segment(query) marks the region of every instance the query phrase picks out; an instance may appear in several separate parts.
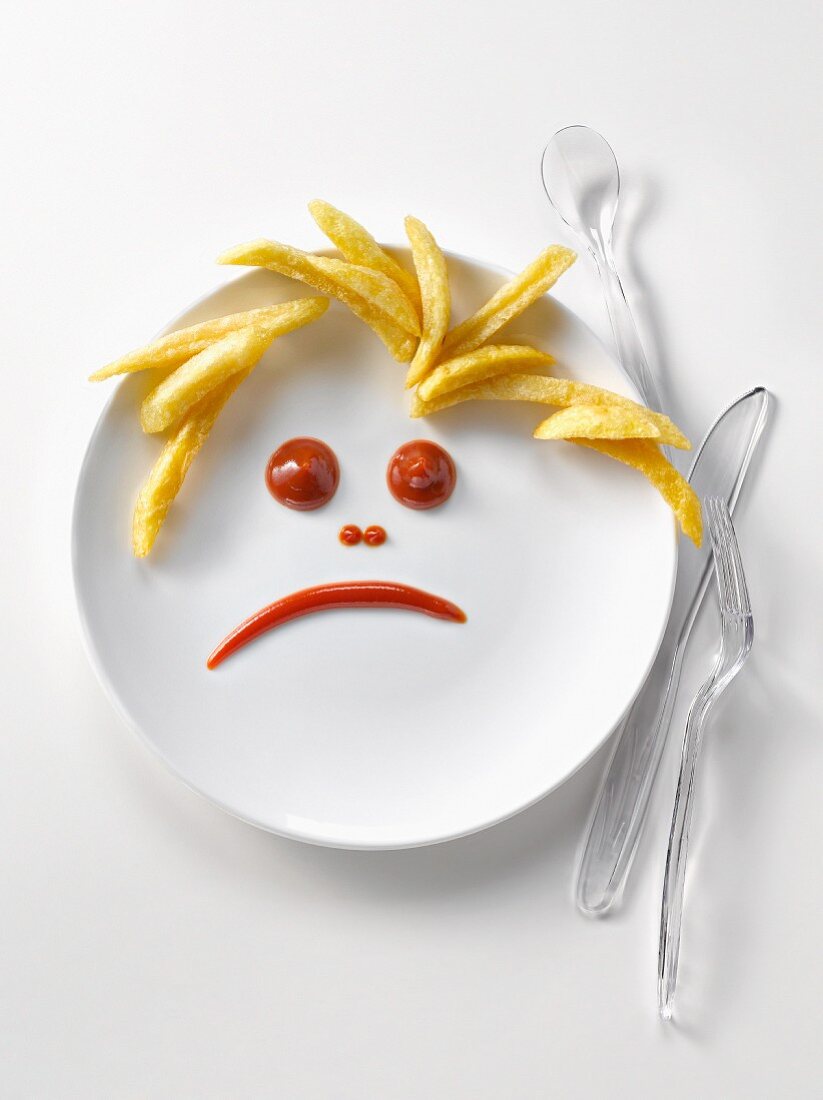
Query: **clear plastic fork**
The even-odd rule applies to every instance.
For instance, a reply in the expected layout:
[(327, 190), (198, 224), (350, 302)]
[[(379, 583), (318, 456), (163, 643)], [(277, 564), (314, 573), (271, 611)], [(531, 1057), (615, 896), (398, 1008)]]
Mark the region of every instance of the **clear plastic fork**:
[(662, 901), (658, 970), (658, 999), (660, 1015), (664, 1019), (671, 1019), (677, 980), (688, 842), (693, 806), (696, 764), (706, 722), (711, 708), (741, 669), (750, 652), (754, 633), (752, 612), (737, 540), (726, 500), (710, 496), (704, 500), (704, 510), (710, 534), (718, 589), (721, 620), (721, 638), (720, 651), (714, 669), (693, 700), (687, 720), (667, 855)]

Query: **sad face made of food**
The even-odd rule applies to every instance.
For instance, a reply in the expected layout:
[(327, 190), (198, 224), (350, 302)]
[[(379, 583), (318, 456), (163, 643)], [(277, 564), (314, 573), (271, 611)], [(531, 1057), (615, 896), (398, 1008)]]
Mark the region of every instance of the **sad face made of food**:
[[(472, 401), (518, 401), (554, 406), (559, 410), (539, 422), (533, 434), (539, 440), (561, 440), (598, 451), (644, 474), (671, 507), (683, 532), (699, 546), (702, 536), (701, 505), (692, 488), (666, 458), (660, 447), (690, 448), (689, 441), (668, 417), (612, 392), (552, 375), (553, 356), (527, 345), (491, 343), (492, 336), (546, 292), (576, 259), (573, 251), (552, 245), (464, 321), (451, 328), (451, 299), (446, 259), (428, 228), (412, 216), (405, 221), (415, 272), (405, 269), (353, 218), (318, 200), (309, 207), (316, 222), (342, 255), (340, 259), (315, 255), (263, 238), (221, 255), (220, 263), (264, 267), (314, 288), (324, 296), (303, 298), (210, 320), (170, 334), (114, 362), (92, 375), (93, 382), (133, 371), (158, 370), (161, 380), (142, 402), (139, 419), (146, 433), (169, 433), (155, 464), (138, 495), (132, 525), (132, 550), (138, 558), (148, 556), (191, 464), (225, 405), (276, 340), (304, 325), (321, 322), (331, 297), (338, 299), (375, 332), (396, 362), (407, 363), (406, 387), (412, 391), (411, 417), (427, 417), (458, 403)], [(464, 612), (444, 598), (389, 581), (333, 583), (284, 597), (242, 622), (212, 653), (207, 664), (213, 668), (252, 637), (308, 612), (346, 606), (401, 607), (455, 622), (465, 622)], [(288, 441), (273, 453), (265, 474), (271, 494), (282, 504), (301, 511), (323, 506), (334, 495), (341, 473), (336, 457), (325, 442), (305, 437)], [(397, 500), (411, 508), (425, 509), (445, 502), (454, 486), (457, 471), (451, 457), (430, 441), (415, 439), (399, 447), (388, 463), (387, 486)], [(385, 540), (385, 531), (348, 524), (339, 532), (343, 545), (377, 547)]]
[[(336, 608), (390, 608), (420, 612), (442, 620), (461, 623), (467, 621), (463, 611), (448, 600), (403, 583), (383, 580), (379, 581), (349, 581), (318, 585), (295, 592), (268, 605), (245, 620), (219, 643), (206, 661), (211, 670), (234, 652), (263, 633), (299, 617)], [(325, 442), (309, 437), (299, 437), (285, 442), (272, 453), (266, 468), (266, 483), (272, 496), (281, 504), (298, 511), (315, 510), (329, 503), (336, 492), (341, 475), (337, 456)], [(456, 472), (452, 457), (435, 442), (414, 439), (398, 448), (389, 461), (386, 477), (388, 489), (399, 503), (416, 510), (428, 510), (444, 504), (455, 488)], [(348, 546), (356, 545), (364, 536), (367, 545), (377, 547), (385, 542), (386, 534), (381, 526), (366, 527), (365, 537), (354, 524), (348, 524), (341, 529), (341, 542)], [(350, 537), (355, 530), (361, 538)]]

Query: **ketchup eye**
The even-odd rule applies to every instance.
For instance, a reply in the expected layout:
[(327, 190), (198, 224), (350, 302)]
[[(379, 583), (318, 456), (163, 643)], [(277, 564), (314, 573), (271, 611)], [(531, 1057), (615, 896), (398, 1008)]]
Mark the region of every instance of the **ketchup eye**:
[(397, 501), (412, 509), (423, 510), (437, 507), (446, 501), (453, 492), (456, 482), (456, 468), (451, 456), (441, 447), (432, 441), (414, 440), (400, 446), (390, 460), (387, 470), (387, 483), (390, 491)]
[(337, 458), (329, 446), (320, 440), (308, 437), (298, 437), (285, 442), (273, 452), (267, 464), (265, 478), (269, 491), (277, 501), (289, 508), (305, 511), (317, 509), (330, 501), (338, 486), (340, 473)]

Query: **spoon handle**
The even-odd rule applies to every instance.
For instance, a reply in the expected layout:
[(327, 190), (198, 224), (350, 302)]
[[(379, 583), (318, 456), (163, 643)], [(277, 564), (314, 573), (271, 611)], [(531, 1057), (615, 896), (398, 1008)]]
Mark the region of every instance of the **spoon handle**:
[(643, 351), (638, 332), (610, 251), (603, 249), (595, 254), (610, 320), (621, 366), (630, 380), (639, 391), (645, 403), (655, 411), (662, 411), (662, 403)]

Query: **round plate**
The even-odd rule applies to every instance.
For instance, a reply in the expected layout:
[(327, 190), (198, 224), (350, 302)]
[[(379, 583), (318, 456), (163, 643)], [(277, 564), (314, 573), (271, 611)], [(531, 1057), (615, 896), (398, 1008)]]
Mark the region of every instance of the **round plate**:
[[(656, 653), (669, 610), (676, 564), (676, 536), (671, 512), (641, 475), (582, 447), (532, 439), (532, 431), (551, 410), (527, 404), (481, 402), (454, 407), (426, 420), (409, 420), (403, 374), (374, 334), (335, 301), (321, 321), (278, 340), (226, 408), (192, 468), (149, 559), (134, 560), (129, 547), (134, 497), (160, 451), (160, 439), (142, 434), (137, 413), (153, 372), (124, 377), (96, 426), (79, 478), (73, 524), (73, 568), (79, 608), (92, 662), (117, 711), (186, 783), (225, 809), (255, 825), (304, 841), (351, 848), (398, 848), (446, 840), (483, 828), (521, 810), (567, 778), (601, 745), (635, 696)], [(267, 634), (210, 672), (204, 661), (216, 643), (243, 618), (276, 598), (317, 583), (352, 578), (402, 581), (455, 601), (469, 616), (464, 626), (401, 611), (349, 610), (313, 615)], [(557, 356), (557, 373), (637, 396), (597, 338), (571, 313), (546, 296), (496, 339), (532, 343)], [(281, 442), (303, 434), (329, 442), (340, 460), (341, 482), (334, 500), (315, 512), (292, 512), (273, 501), (263, 481), (268, 456)], [(447, 448), (458, 467), (458, 486), (446, 505), (424, 513), (407, 510), (390, 496), (384, 479), (387, 462), (399, 444), (423, 436)], [(220, 315), (300, 296), (302, 288), (270, 272), (255, 271), (227, 284), (180, 315), (166, 331)], [(454, 317), (465, 317), (507, 278), (501, 270), (450, 254)], [(383, 547), (343, 547), (337, 533), (344, 523), (382, 524), (390, 537)]]

